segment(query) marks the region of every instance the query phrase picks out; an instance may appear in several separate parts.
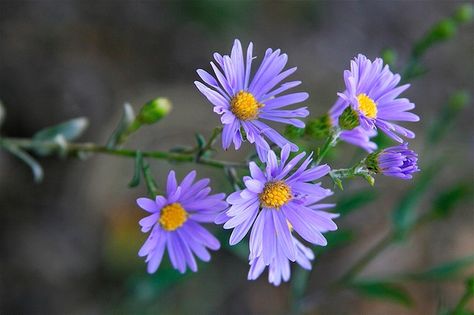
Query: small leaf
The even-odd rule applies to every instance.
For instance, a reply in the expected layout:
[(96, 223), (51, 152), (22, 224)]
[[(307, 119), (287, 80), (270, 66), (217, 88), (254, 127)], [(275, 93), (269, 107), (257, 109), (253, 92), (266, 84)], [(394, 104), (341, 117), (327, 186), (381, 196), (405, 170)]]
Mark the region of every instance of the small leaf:
[(431, 280), (440, 280), (449, 279), (455, 276), (464, 269), (474, 265), (474, 254), (466, 257), (456, 260), (445, 263), (419, 273), (414, 273), (409, 275), (408, 278), (415, 280), (420, 280), (424, 281)]
[(388, 300), (401, 304), (408, 307), (413, 305), (413, 301), (409, 294), (408, 294), (406, 290), (399, 286), (389, 282), (378, 282), (375, 281), (371, 282), (356, 282), (351, 284), (351, 287), (361, 294), (365, 295), (372, 298)]
[(368, 174), (364, 173), (361, 174), (361, 176), (371, 185), (369, 186), (374, 186), (375, 184), (375, 178), (372, 176)]
[(473, 193), (473, 188), (470, 183), (466, 182), (461, 182), (451, 187), (446, 191), (441, 192), (435, 200), (433, 204), (433, 208), (432, 210), (434, 215), (439, 218), (447, 217), (455, 207), (457, 204), (466, 199), (472, 199)]
[(355, 210), (369, 203), (374, 201), (378, 196), (374, 190), (370, 189), (366, 189), (352, 194), (347, 196), (346, 195), (338, 200), (336, 204), (336, 212), (342, 215), (346, 215)]
[(150, 166), (147, 164), (143, 164), (143, 169), (142, 169), (144, 177), (148, 192), (150, 196), (150, 197), (154, 199), (158, 194), (158, 190), (157, 185), (151, 173)]
[(31, 168), (35, 182), (39, 183), (40, 182), (41, 182), (44, 176), (43, 170), (40, 164), (31, 156), (26, 152), (22, 150), (17, 147), (4, 142), (1, 142), (1, 146), (5, 148), (5, 149), (28, 165)]
[(127, 132), (132, 123), (135, 121), (135, 115), (132, 106), (126, 102), (124, 105), (123, 113), (121, 119), (119, 123), (107, 142), (107, 148), (113, 148), (122, 143), (124, 136)]
[(88, 122), (87, 118), (82, 117), (78, 118), (75, 118), (59, 124), (43, 129), (39, 131), (33, 136), (33, 140), (38, 141), (46, 141), (53, 140), (59, 136), (63, 137), (66, 141), (73, 141), (81, 136), (88, 126)]
[(141, 174), (143, 167), (143, 160), (142, 153), (139, 151), (138, 150), (136, 154), (135, 161), (134, 175), (133, 177), (129, 183), (128, 186), (131, 188), (138, 186), (140, 184), (140, 180)]
[(331, 178), (332, 179), (335, 186), (336, 186), (342, 191), (344, 190), (342, 180), (333, 173), (331, 171), (329, 174)]
[(199, 133), (195, 133), (195, 136), (198, 147), (200, 150), (206, 145), (206, 141), (203, 135)]

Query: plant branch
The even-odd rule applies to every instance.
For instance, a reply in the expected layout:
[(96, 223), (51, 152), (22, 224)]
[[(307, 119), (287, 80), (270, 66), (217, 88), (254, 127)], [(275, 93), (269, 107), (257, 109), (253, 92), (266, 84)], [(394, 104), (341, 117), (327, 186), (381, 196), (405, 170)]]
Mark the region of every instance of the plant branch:
[[(57, 151), (70, 156), (77, 156), (84, 153), (93, 153), (113, 155), (126, 157), (135, 158), (137, 154), (137, 150), (110, 148), (92, 143), (71, 143), (59, 144), (58, 142), (50, 140), (46, 141), (39, 141), (26, 138), (0, 138), (1, 142), (7, 143), (16, 147), (29, 151), (35, 152), (38, 148), (47, 149), (53, 151)], [(224, 161), (203, 157), (196, 161), (194, 154), (184, 153), (178, 153), (162, 151), (141, 151), (143, 157), (165, 160), (175, 162), (193, 162), (218, 168), (232, 167), (241, 168), (247, 167), (247, 163)]]
[(316, 165), (319, 165), (323, 159), (330, 150), (332, 148), (338, 143), (340, 132), (340, 130), (336, 129), (335, 129), (330, 135), (327, 139), (322, 149), (319, 151), (318, 156), (315, 162)]

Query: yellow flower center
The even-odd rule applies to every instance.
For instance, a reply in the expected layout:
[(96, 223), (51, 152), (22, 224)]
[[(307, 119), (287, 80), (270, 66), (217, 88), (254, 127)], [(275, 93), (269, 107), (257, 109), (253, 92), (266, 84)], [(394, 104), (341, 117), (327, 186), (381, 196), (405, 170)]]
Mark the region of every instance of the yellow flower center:
[(173, 203), (164, 207), (161, 211), (159, 222), (163, 229), (169, 231), (173, 231), (177, 229), (183, 225), (187, 221), (188, 215), (184, 208), (182, 207), (180, 203)]
[(240, 91), (232, 98), (231, 103), (231, 111), (238, 119), (246, 121), (248, 120), (252, 120), (257, 118), (259, 113), (259, 109), (264, 105), (259, 103), (251, 93), (243, 91)]
[(278, 209), (289, 201), (291, 200), (292, 196), (290, 187), (283, 181), (277, 181), (275, 182), (270, 182), (266, 184), (262, 192), (259, 196), (260, 202), (263, 207), (270, 208), (274, 208)]
[(357, 96), (357, 98), (359, 105), (359, 109), (366, 117), (371, 118), (373, 119), (377, 117), (377, 105), (374, 101), (373, 99), (372, 99), (364, 93), (362, 93)]

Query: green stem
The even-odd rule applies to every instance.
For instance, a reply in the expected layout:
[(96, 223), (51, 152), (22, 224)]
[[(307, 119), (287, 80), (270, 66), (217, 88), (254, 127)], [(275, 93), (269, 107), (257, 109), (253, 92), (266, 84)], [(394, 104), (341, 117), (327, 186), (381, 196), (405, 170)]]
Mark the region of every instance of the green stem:
[[(76, 156), (81, 153), (95, 153), (112, 155), (135, 158), (138, 150), (123, 149), (109, 148), (91, 143), (67, 143), (64, 147), (60, 147), (56, 141), (36, 141), (31, 139), (17, 138), (3, 138), (2, 141), (22, 149), (34, 152), (38, 147), (54, 150), (63, 150), (64, 153), (68, 155)], [(142, 156), (145, 157), (170, 161), (177, 162), (193, 162), (218, 168), (232, 167), (243, 168), (247, 167), (247, 163), (239, 163), (212, 159), (203, 157), (196, 161), (194, 154), (169, 152), (163, 151), (142, 151)]]
[(337, 129), (333, 131), (327, 139), (322, 149), (321, 149), (315, 162), (316, 165), (319, 165), (323, 159), (330, 150), (332, 148), (338, 143), (340, 132), (341, 131)]
[(211, 136), (207, 142), (205, 147), (202, 150), (204, 153), (212, 149), (212, 147), (217, 139), (217, 138), (222, 132), (223, 129), (220, 125), (219, 127), (215, 127), (211, 135)]

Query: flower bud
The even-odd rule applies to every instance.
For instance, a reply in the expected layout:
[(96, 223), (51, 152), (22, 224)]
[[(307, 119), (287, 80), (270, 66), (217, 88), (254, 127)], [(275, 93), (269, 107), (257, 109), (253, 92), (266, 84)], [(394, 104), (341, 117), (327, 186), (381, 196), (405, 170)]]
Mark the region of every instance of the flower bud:
[(437, 40), (443, 40), (448, 39), (454, 36), (456, 32), (457, 28), (455, 23), (453, 20), (449, 19), (445, 19), (434, 26), (432, 33), (434, 38)]
[(404, 144), (388, 148), (381, 151), (375, 152), (368, 155), (365, 160), (365, 164), (368, 170), (374, 173), (379, 173), (388, 176), (396, 177), (404, 179), (412, 179), (412, 174), (419, 171), (417, 164), (418, 156), (414, 151), (408, 149), (408, 144)]
[(141, 109), (136, 119), (139, 123), (144, 124), (152, 124), (160, 120), (168, 115), (172, 108), (171, 102), (166, 98), (157, 98), (150, 101), (145, 104)]
[(472, 20), (473, 15), (474, 11), (474, 7), (471, 3), (468, 3), (461, 5), (456, 11), (453, 17), (456, 22), (461, 23), (466, 23)]
[(339, 126), (344, 130), (351, 130), (355, 128), (360, 125), (358, 112), (355, 110), (350, 106), (348, 106), (342, 113), (339, 117)]
[(385, 63), (391, 66), (395, 64), (397, 57), (397, 53), (392, 49), (384, 49), (381, 54), (381, 56), (384, 62)]

